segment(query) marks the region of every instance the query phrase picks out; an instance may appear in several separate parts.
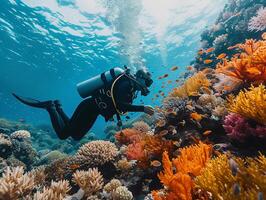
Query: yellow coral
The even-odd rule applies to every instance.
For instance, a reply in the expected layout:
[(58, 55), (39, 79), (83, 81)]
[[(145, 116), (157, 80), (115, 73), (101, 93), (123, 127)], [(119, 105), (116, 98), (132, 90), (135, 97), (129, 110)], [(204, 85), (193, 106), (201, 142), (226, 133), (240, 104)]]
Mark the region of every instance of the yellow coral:
[[(261, 155), (257, 159), (248, 158), (246, 161), (242, 159), (233, 157), (238, 166), (238, 173), (234, 177), (230, 168), (228, 156), (223, 154), (218, 157), (208, 162), (206, 166), (202, 171), (201, 175), (196, 178), (195, 183), (197, 186), (212, 193), (215, 199), (237, 200), (244, 199), (258, 199), (259, 193), (266, 194), (266, 176), (265, 172), (266, 168), (266, 160), (265, 156)], [(238, 184), (240, 190), (238, 194), (233, 191), (234, 185)]]
[(245, 90), (240, 92), (237, 97), (235, 97), (231, 95), (228, 99), (228, 110), (232, 112), (237, 113), (245, 117), (253, 119), (258, 122), (262, 124), (266, 124), (266, 89), (264, 85), (260, 85), (257, 87), (251, 86), (250, 90)]
[(185, 98), (191, 96), (196, 96), (198, 95), (201, 88), (206, 88), (210, 86), (210, 82), (206, 77), (206, 76), (203, 72), (199, 72), (185, 81), (185, 82), (181, 87), (175, 88), (173, 90), (170, 94), (170, 96), (174, 97)]
[(217, 72), (225, 74), (225, 75), (234, 77), (246, 82), (257, 83), (257, 82), (261, 83), (265, 83), (266, 81), (266, 40), (262, 40), (258, 41), (251, 39), (252, 40), (248, 40), (243, 44), (239, 44), (230, 48), (238, 48), (242, 50), (243, 51), (240, 55), (235, 55), (230, 61), (225, 59), (224, 59), (222, 63), (218, 63), (217, 66)]

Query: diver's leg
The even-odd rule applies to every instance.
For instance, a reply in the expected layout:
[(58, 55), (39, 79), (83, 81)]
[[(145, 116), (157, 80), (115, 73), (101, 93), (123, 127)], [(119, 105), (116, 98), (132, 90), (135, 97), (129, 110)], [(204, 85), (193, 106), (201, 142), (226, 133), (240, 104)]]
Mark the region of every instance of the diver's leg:
[(56, 107), (55, 106), (55, 105), (52, 106), (47, 109), (47, 110), (49, 114), (53, 128), (57, 135), (60, 139), (65, 139), (69, 137), (69, 135), (65, 132), (63, 132), (64, 128), (65, 128), (66, 124), (57, 111)]
[(73, 138), (73, 139), (78, 140), (82, 139), (83, 136), (90, 130), (97, 118), (99, 114), (98, 108), (93, 98), (88, 98), (81, 102), (75, 111), (69, 122), (63, 131), (64, 132), (65, 132)]
[(56, 109), (56, 110), (66, 125), (67, 124), (68, 124), (70, 119), (69, 118), (65, 113), (62, 108), (61, 106), (61, 102), (60, 104), (59, 100), (55, 100), (54, 102)]

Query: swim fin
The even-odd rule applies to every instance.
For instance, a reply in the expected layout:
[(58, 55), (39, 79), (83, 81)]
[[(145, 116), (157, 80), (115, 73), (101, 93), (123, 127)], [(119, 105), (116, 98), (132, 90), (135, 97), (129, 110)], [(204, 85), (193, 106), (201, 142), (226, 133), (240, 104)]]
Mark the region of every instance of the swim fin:
[(34, 99), (22, 97), (17, 95), (13, 93), (12, 94), (13, 96), (21, 102), (29, 106), (33, 107), (46, 109), (50, 108), (54, 105), (53, 102), (54, 101), (49, 100), (51, 101), (41, 101), (43, 102)]

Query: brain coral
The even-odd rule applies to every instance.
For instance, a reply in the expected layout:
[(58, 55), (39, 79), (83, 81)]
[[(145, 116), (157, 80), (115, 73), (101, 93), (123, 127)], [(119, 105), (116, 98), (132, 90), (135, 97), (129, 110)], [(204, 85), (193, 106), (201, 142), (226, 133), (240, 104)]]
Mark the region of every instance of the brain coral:
[(11, 139), (16, 139), (21, 140), (30, 138), (31, 136), (30, 132), (25, 130), (18, 130), (20, 131), (16, 131), (14, 132), (10, 135)]
[(77, 153), (77, 156), (83, 158), (89, 162), (90, 163), (96, 165), (102, 165), (107, 162), (114, 160), (114, 159), (118, 154), (118, 150), (115, 145), (115, 144), (108, 141), (98, 140), (94, 141), (92, 141), (87, 143), (80, 147), (80, 148)]

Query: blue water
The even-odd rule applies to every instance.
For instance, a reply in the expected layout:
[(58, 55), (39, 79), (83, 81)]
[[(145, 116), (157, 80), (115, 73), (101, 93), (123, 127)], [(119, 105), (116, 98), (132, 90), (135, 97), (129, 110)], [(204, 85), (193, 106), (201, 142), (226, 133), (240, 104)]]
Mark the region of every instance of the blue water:
[[(162, 74), (170, 73), (169, 79), (175, 80), (186, 71), (185, 67), (190, 64), (200, 44), (200, 35), (203, 30), (214, 22), (226, 2), (222, 0), (103, 0), (47, 0), (43, 1), (35, 0), (2, 0), (0, 6), (0, 117), (16, 120), (23, 119), (32, 124), (40, 124), (49, 123), (47, 113), (41, 110), (29, 108), (19, 103), (11, 96), (12, 92), (25, 96), (41, 99), (60, 99), (66, 112), (70, 115), (81, 100), (76, 90), (77, 83), (116, 66), (128, 65), (133, 71), (139, 68), (145, 67), (153, 73), (155, 82), (149, 97), (140, 98), (136, 101), (143, 99), (145, 104), (160, 105), (160, 99), (152, 102), (152, 97), (160, 90), (162, 82), (157, 79)], [(99, 117), (92, 131), (99, 135), (103, 135), (105, 124), (103, 119)], [(168, 70), (173, 66), (181, 66), (178, 71), (172, 72)], [(172, 84), (163, 90), (167, 92), (176, 85)]]

